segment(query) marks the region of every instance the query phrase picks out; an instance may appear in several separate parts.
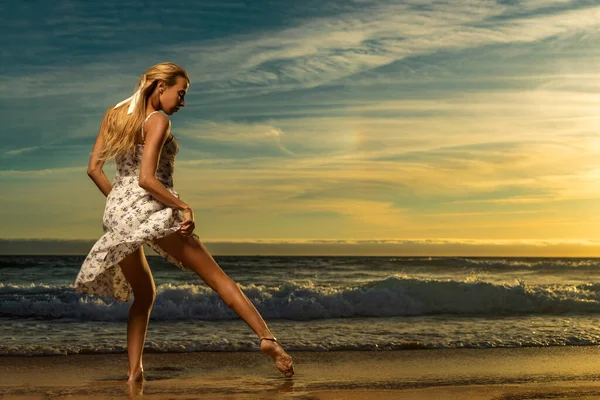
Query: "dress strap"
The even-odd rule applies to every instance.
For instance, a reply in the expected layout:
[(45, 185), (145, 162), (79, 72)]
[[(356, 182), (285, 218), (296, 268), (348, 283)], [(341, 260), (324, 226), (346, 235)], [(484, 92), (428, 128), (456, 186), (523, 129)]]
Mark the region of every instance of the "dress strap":
[(159, 112), (159, 110), (158, 110), (149, 114), (145, 119), (142, 125), (141, 131), (142, 139), (142, 143), (145, 143), (144, 130), (143, 131), (144, 126), (147, 121), (154, 113)]

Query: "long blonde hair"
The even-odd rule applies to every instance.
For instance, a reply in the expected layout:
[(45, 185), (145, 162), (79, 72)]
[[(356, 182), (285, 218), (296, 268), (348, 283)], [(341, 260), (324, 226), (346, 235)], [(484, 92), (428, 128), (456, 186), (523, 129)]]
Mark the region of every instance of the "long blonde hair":
[(139, 98), (133, 111), (131, 114), (127, 114), (127, 110), (130, 103), (129, 101), (115, 109), (113, 104), (106, 112), (100, 127), (100, 133), (103, 137), (103, 141), (104, 145), (100, 157), (103, 160), (108, 160), (124, 154), (132, 150), (135, 146), (135, 139), (137, 134), (140, 130), (145, 119), (145, 113), (147, 102), (149, 96), (157, 86), (159, 80), (164, 80), (169, 87), (175, 84), (178, 76), (185, 78), (189, 84), (190, 80), (186, 71), (178, 65), (170, 62), (164, 62), (155, 65), (149, 68), (141, 75), (136, 84), (135, 91), (137, 91), (143, 82)]

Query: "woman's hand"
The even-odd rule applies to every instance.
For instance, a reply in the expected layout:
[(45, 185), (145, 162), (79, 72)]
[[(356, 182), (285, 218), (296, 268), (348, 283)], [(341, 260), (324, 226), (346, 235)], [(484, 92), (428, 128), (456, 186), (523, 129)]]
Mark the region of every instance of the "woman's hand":
[(183, 219), (180, 224), (180, 228), (179, 233), (185, 236), (190, 236), (195, 228), (194, 215), (193, 211), (190, 207), (183, 209)]

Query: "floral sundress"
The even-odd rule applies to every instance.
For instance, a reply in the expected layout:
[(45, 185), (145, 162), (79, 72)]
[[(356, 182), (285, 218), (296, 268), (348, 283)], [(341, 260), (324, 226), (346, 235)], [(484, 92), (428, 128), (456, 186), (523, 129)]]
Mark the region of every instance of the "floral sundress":
[[(72, 287), (77, 292), (112, 297), (118, 301), (125, 302), (130, 301), (132, 290), (118, 263), (145, 243), (162, 257), (185, 271), (184, 265), (161, 248), (154, 240), (176, 232), (182, 219), (180, 213), (174, 209), (166, 206), (139, 185), (139, 177), (143, 148), (144, 144), (136, 144), (135, 149), (115, 159), (117, 170), (110, 193), (107, 197), (103, 217), (103, 235), (93, 246), (83, 263)], [(179, 150), (176, 138), (172, 136), (163, 147), (155, 177), (175, 196), (179, 198), (179, 194), (173, 189), (173, 174), (175, 157)], [(147, 116), (144, 123), (153, 115), (156, 111)], [(191, 234), (197, 239), (197, 234)]]

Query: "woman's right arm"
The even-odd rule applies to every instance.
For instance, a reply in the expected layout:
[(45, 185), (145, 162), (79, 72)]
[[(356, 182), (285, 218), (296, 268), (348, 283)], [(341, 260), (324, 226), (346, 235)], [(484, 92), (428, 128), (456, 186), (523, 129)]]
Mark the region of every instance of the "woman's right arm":
[(112, 184), (106, 176), (102, 168), (104, 164), (104, 160), (99, 159), (102, 152), (103, 144), (103, 140), (102, 136), (99, 131), (98, 137), (95, 142), (93, 149), (91, 153), (89, 164), (87, 169), (87, 173), (89, 177), (93, 180), (96, 185), (105, 196), (109, 196), (108, 195), (112, 189)]

